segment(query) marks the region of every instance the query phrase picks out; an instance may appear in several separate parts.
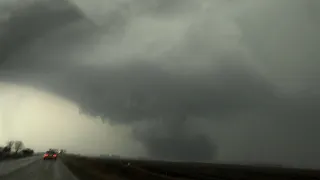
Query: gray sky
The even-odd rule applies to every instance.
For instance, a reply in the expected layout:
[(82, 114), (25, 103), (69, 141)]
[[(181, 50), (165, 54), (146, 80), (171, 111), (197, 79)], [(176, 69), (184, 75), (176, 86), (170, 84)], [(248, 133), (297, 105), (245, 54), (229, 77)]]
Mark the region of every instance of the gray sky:
[[(29, 16), (3, 20), (0, 42), (0, 46), (7, 48), (2, 53), (1, 77), (3, 90), (2, 99), (11, 98), (13, 105), (3, 106), (1, 113), (4, 113), (2, 121), (12, 137), (23, 138), (25, 142), (38, 149), (46, 148), (48, 139), (54, 145), (72, 149), (84, 148), (83, 153), (116, 152), (127, 155), (145, 155), (155, 158), (181, 160), (214, 160), (232, 162), (257, 162), (278, 163), (293, 166), (316, 167), (320, 166), (314, 159), (319, 159), (320, 143), (314, 140), (319, 136), (319, 105), (319, 55), (318, 50), (320, 39), (318, 34), (320, 26), (317, 22), (320, 3), (315, 0), (260, 0), (227, 1), (223, 0), (126, 0), (92, 1), (74, 0), (81, 12), (73, 9), (53, 10), (56, 18), (48, 20), (48, 15), (41, 14), (39, 6), (23, 12)], [(44, 130), (53, 120), (59, 122), (56, 129)], [(37, 25), (20, 30), (25, 25), (21, 22), (37, 23)], [(106, 123), (102, 125), (94, 116), (101, 116)], [(16, 37), (25, 37), (24, 41)], [(20, 126), (21, 121), (26, 125)], [(32, 86), (37, 88), (24, 88)]]

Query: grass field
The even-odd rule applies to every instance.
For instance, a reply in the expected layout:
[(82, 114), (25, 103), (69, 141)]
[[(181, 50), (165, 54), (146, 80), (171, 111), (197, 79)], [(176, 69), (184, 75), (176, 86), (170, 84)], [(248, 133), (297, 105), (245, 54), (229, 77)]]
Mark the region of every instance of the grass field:
[(79, 180), (127, 180), (316, 180), (316, 179), (320, 180), (320, 171), (299, 169), (294, 169), (275, 167), (259, 167), (235, 165), (214, 164), (204, 163), (188, 163), (156, 161), (136, 160), (104, 159), (83, 157), (68, 155), (61, 158), (64, 162), (75, 175), (79, 177)]

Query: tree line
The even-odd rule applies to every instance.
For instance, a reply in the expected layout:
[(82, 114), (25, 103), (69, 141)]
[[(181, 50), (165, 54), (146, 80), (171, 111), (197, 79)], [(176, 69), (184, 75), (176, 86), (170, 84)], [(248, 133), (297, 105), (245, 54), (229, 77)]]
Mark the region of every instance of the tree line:
[(31, 156), (34, 154), (34, 150), (30, 148), (26, 148), (23, 142), (21, 141), (8, 141), (4, 147), (0, 147), (0, 160), (11, 159), (26, 157)]

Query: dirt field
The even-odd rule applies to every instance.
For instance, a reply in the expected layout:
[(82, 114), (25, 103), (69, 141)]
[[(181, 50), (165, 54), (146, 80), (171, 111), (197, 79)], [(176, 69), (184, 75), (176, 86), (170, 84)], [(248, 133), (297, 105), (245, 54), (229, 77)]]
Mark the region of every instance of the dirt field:
[(110, 159), (89, 158), (69, 155), (62, 158), (64, 162), (75, 175), (79, 177), (79, 180), (159, 180), (316, 180), (316, 179), (320, 180), (320, 171), (312, 170), (292, 169), (288, 169), (277, 167), (258, 167), (234, 165), (213, 164), (203, 163), (183, 163), (155, 161), (130, 160)]

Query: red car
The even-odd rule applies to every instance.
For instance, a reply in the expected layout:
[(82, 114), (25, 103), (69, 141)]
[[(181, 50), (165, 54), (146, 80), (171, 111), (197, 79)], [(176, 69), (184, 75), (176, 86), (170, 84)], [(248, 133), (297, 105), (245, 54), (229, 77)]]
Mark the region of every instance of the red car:
[(55, 151), (48, 151), (44, 154), (43, 159), (44, 160), (50, 159), (53, 160), (57, 160), (58, 155), (57, 154)]

